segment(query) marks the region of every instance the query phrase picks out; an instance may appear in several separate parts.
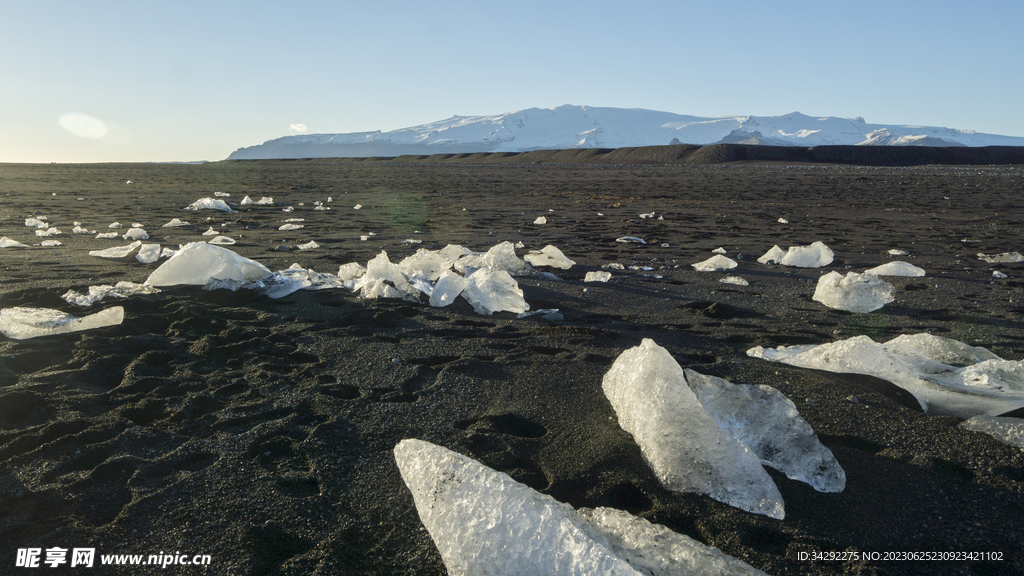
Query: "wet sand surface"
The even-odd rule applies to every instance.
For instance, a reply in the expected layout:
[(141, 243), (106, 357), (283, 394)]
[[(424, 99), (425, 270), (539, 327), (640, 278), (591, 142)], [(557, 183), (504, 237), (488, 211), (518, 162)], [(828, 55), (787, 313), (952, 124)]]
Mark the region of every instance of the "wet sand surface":
[[(1024, 168), (1017, 166), (925, 166), (901, 168), (768, 164), (671, 166), (463, 163), (310, 160), (230, 162), (207, 164), (0, 165), (0, 235), (31, 245), (29, 249), (0, 249), (0, 307), (45, 307), (82, 315), (120, 304), (126, 309), (123, 325), (22, 341), (0, 338), (0, 573), (14, 573), (18, 548), (94, 547), (99, 554), (210, 554), (212, 565), (176, 568), (187, 574), (444, 574), (444, 566), (398, 473), (391, 450), (403, 438), (420, 438), (463, 453), (573, 507), (621, 508), (718, 548), (771, 574), (1024, 574), (1024, 451), (958, 427), (961, 418), (923, 413), (909, 394), (877, 378), (807, 370), (749, 358), (749, 347), (826, 343), (863, 334), (880, 341), (924, 331), (986, 348), (1008, 360), (1024, 359), (1024, 263), (988, 264), (975, 256), (1024, 249)], [(655, 478), (601, 390), (601, 379), (617, 356), (647, 337), (664, 346), (683, 367), (741, 384), (768, 384), (788, 395), (847, 473), (846, 491), (827, 495), (768, 469), (785, 501), (785, 520), (749, 514), (704, 496), (669, 492)], [(168, 247), (200, 240), (210, 227), (238, 241), (228, 248), (278, 271), (295, 263), (325, 273), (386, 251), (394, 263), (418, 250), (456, 244), (481, 251), (506, 240), (534, 249), (554, 244), (577, 264), (554, 280), (518, 278), (531, 309), (558, 308), (562, 320), (477, 315), (464, 300), (442, 309), (398, 300), (364, 300), (346, 290), (301, 291), (276, 301), (254, 292), (183, 287), (77, 308), (60, 298), (66, 292), (124, 280), (142, 282), (159, 265), (88, 256), (88, 251), (129, 244), (71, 232), (75, 222), (102, 233), (113, 222), (142, 224), (152, 241)], [(926, 269), (924, 278), (887, 278), (897, 289), (895, 301), (868, 315), (834, 311), (810, 299), (818, 278), (827, 271), (857, 271), (895, 259)], [(835, 261), (821, 270), (766, 266), (755, 261), (773, 246), (805, 245), (821, 240), (836, 253)], [(864, 559), (875, 552), (987, 552), (987, 559), (931, 562)], [(691, 266), (723, 247), (749, 286), (721, 284), (724, 273), (695, 272)], [(219, 190), (230, 203), (273, 196), (274, 206), (237, 206), (238, 213), (182, 208)], [(44, 248), (24, 219), (46, 215), (63, 245)], [(620, 263), (609, 283), (583, 283), (585, 273)], [(825, 561), (802, 559), (813, 553), (859, 552), (857, 560)], [(102, 566), (96, 573), (147, 574), (158, 568)], [(288, 218), (303, 218), (299, 231), (278, 230)], [(191, 222), (187, 228), (161, 228), (173, 217)], [(643, 238), (647, 245), (615, 242), (624, 235)], [(312, 239), (319, 248), (297, 250)]]

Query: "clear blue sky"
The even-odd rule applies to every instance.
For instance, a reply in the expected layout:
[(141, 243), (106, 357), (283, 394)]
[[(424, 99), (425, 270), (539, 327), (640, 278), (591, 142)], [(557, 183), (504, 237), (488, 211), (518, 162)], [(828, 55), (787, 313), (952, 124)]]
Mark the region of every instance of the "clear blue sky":
[(458, 115), (482, 115), (566, 104), (649, 109), (704, 116), (775, 115), (796, 111), (815, 116), (864, 117), (868, 122), (939, 126), (1024, 137), (1024, 2), (904, 1), (865, 2), (795, 1), (533, 2), (291, 1), (9, 1), (0, 7), (0, 162), (186, 161), (223, 159), (235, 149), (297, 132), (290, 126), (304, 124), (309, 134), (398, 129)]

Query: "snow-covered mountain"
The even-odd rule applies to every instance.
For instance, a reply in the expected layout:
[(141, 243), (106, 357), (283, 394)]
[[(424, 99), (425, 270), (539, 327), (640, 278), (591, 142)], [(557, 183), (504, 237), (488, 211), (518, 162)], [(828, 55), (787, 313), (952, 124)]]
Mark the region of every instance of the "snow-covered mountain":
[(520, 152), (539, 149), (612, 148), (663, 145), (675, 143), (695, 144), (732, 143), (802, 146), (841, 145), (956, 146), (1024, 146), (1024, 138), (978, 133), (974, 131), (935, 127), (869, 124), (862, 118), (811, 117), (797, 112), (780, 116), (764, 117), (751, 116), (701, 117), (647, 110), (565, 105), (549, 109), (534, 108), (491, 116), (459, 116), (418, 126), (389, 131), (287, 136), (234, 151), (228, 159), (393, 156), (408, 154), (483, 152)]

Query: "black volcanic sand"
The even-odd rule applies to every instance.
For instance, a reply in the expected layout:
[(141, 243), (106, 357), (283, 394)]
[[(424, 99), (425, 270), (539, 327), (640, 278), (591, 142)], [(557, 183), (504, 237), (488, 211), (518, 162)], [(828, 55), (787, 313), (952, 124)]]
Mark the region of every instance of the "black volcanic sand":
[[(118, 304), (127, 312), (122, 326), (22, 341), (0, 340), (0, 573), (13, 573), (17, 548), (94, 547), (98, 554), (211, 554), (211, 567), (176, 567), (180, 574), (441, 574), (444, 566), (398, 473), (391, 450), (403, 438), (422, 438), (469, 456), (573, 507), (615, 506), (712, 545), (771, 574), (1024, 574), (1024, 451), (958, 427), (959, 418), (922, 414), (908, 394), (881, 380), (776, 365), (746, 356), (749, 347), (825, 343), (862, 334), (880, 340), (923, 331), (983, 346), (1008, 359), (1024, 359), (1024, 264), (987, 264), (975, 254), (1022, 250), (1024, 168), (1017, 166), (878, 168), (814, 165), (667, 166), (437, 163), (317, 160), (214, 163), (203, 165), (0, 165), (0, 234), (30, 245), (39, 241), (23, 220), (37, 213), (62, 230), (61, 247), (0, 250), (0, 306), (52, 307), (79, 315)], [(770, 470), (786, 502), (784, 521), (748, 514), (701, 495), (672, 493), (659, 485), (601, 391), (601, 380), (616, 356), (647, 337), (666, 347), (681, 365), (737, 383), (773, 385), (791, 398), (847, 472), (846, 491), (827, 495)], [(437, 249), (454, 242), (481, 251), (505, 239), (537, 249), (552, 243), (577, 262), (559, 281), (520, 278), (520, 286), (532, 308), (558, 308), (564, 320), (477, 315), (463, 300), (443, 310), (404, 301), (362, 300), (346, 290), (302, 291), (276, 301), (252, 292), (183, 287), (82, 309), (61, 300), (64, 291), (125, 280), (142, 282), (157, 265), (92, 257), (86, 252), (128, 243), (71, 233), (75, 220), (102, 233), (112, 221), (142, 223), (154, 241), (169, 245), (201, 240), (210, 226), (239, 241), (231, 248), (278, 271), (293, 263), (332, 274), (344, 262), (366, 262), (384, 248), (395, 262), (421, 248)], [(896, 301), (869, 315), (833, 311), (811, 300), (816, 281), (827, 270), (859, 270), (891, 260), (888, 249), (907, 249), (906, 260), (929, 271), (926, 278), (893, 278)], [(1002, 561), (802, 561), (800, 553), (841, 552), (996, 552)], [(835, 250), (836, 260), (824, 269), (772, 268), (755, 260), (773, 246), (805, 245), (819, 239)], [(697, 273), (690, 267), (722, 246), (750, 286), (719, 284), (722, 273)], [(275, 206), (244, 206), (236, 213), (181, 208), (216, 191), (230, 193), (229, 202), (272, 195)], [(616, 271), (608, 284), (582, 282), (585, 273), (612, 262), (653, 269)], [(101, 567), (95, 573), (151, 574), (158, 569)], [(299, 231), (278, 231), (286, 218), (305, 218)], [(161, 228), (172, 217), (192, 222), (188, 228)], [(648, 245), (616, 243), (620, 236), (640, 236)], [(312, 239), (319, 249), (295, 250)]]

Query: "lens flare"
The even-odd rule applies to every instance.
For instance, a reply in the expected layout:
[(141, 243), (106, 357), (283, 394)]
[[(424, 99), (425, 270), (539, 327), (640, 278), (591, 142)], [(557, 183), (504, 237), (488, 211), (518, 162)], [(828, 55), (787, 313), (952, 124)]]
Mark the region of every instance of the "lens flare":
[(101, 121), (88, 115), (79, 113), (70, 113), (59, 116), (58, 121), (60, 126), (72, 134), (79, 137), (93, 139), (99, 139), (104, 137), (108, 132), (106, 125)]

